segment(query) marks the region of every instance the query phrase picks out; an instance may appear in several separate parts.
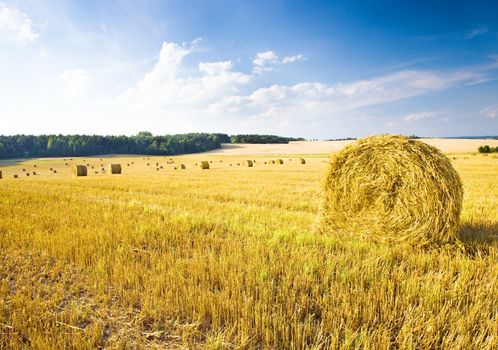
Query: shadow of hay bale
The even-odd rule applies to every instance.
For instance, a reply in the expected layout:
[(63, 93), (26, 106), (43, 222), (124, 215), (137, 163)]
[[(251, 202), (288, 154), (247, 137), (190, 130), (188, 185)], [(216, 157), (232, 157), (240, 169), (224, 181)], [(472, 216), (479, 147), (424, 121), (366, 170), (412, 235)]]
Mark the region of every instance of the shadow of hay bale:
[(464, 252), (470, 256), (483, 256), (488, 254), (489, 250), (492, 245), (498, 244), (498, 222), (490, 223), (484, 223), (465, 223), (461, 225), (460, 230), (458, 234), (458, 238), (462, 245)]

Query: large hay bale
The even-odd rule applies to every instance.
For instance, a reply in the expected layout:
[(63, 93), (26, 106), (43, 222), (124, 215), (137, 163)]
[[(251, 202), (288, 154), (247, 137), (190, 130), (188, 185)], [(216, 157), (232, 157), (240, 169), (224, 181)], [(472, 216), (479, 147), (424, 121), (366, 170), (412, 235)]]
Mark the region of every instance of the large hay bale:
[(306, 160), (304, 158), (300, 158), (299, 160), (300, 164), (306, 164)]
[(121, 164), (109, 164), (109, 170), (110, 174), (121, 174), (122, 170)]
[(83, 176), (87, 176), (87, 167), (84, 165), (75, 165), (73, 168), (73, 175), (78, 177)]
[(414, 245), (424, 245), (450, 242), (456, 239), (459, 227), (459, 217), (462, 205), (463, 190), (460, 179), (447, 157), (435, 148), (419, 141), (402, 136), (380, 135), (358, 140), (332, 156), (330, 165), (324, 185), (324, 195), (319, 230), (323, 233), (351, 233), (383, 240), (408, 242)]
[(210, 165), (208, 161), (200, 161), (202, 162), (198, 163), (200, 168), (203, 169), (209, 169), (210, 167)]
[(253, 161), (251, 160), (245, 160), (243, 163), (243, 165), (249, 167), (253, 167)]

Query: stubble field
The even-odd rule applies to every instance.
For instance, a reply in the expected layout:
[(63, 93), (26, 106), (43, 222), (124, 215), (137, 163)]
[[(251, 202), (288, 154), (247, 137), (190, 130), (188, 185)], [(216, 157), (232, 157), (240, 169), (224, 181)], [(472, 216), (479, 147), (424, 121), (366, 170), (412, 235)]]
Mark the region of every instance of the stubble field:
[[(312, 230), (320, 207), (321, 184), (327, 165), (326, 155), (307, 156), (305, 165), (298, 164), (296, 156), (258, 155), (251, 156), (210, 154), (175, 157), (154, 157), (92, 157), (68, 159), (42, 159), (0, 164), (4, 179), (0, 183), (0, 348), (118, 348), (303, 349), (496, 349), (498, 345), (498, 160), (495, 155), (449, 154), (463, 181), (465, 192), (460, 243), (456, 245), (419, 249), (406, 246), (318, 235)], [(88, 178), (71, 177), (71, 164), (90, 164)], [(107, 166), (110, 162), (123, 164), (123, 175), (108, 175)], [(211, 160), (211, 170), (202, 170), (193, 165), (201, 160)], [(246, 159), (257, 160), (253, 168), (238, 166)], [(284, 165), (263, 163), (276, 158), (284, 159)], [(188, 169), (174, 170), (182, 162)], [(38, 172), (28, 177), (25, 172)]]

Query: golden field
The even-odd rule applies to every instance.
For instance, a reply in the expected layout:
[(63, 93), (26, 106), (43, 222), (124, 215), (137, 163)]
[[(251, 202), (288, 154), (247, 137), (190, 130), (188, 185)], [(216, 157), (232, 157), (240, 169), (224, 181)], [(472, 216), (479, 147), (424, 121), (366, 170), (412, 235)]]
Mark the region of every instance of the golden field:
[[(0, 182), (0, 348), (75, 349), (112, 348), (305, 349), (498, 349), (498, 157), (461, 153), (448, 155), (463, 181), (465, 191), (459, 244), (422, 249), (352, 238), (346, 239), (314, 233), (321, 196), (321, 184), (327, 168), (327, 156), (305, 156), (307, 164), (299, 164), (296, 156), (307, 152), (300, 150), (293, 156), (204, 154), (175, 157), (93, 157), (0, 162), (3, 178)], [(88, 178), (71, 176), (72, 164), (90, 164)], [(108, 175), (109, 162), (123, 165), (123, 175)], [(194, 165), (201, 160), (212, 161), (210, 170), (201, 170)], [(283, 165), (263, 163), (276, 157), (285, 160)], [(257, 160), (253, 168), (243, 167), (242, 162), (247, 159)], [(173, 169), (181, 163), (187, 165), (185, 170)], [(27, 177), (25, 173), (34, 171), (38, 174)], [(164, 168), (157, 171), (156, 161)]]

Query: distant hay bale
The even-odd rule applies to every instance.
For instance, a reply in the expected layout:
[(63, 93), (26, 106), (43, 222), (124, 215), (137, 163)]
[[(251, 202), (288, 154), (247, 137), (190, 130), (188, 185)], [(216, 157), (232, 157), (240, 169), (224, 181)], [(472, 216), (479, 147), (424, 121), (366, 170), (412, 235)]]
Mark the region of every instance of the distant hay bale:
[(110, 174), (120, 174), (122, 173), (122, 169), (121, 164), (109, 164), (109, 170)]
[(269, 163), (270, 164), (275, 164), (275, 161), (274, 160), (270, 160)]
[(156, 162), (156, 166), (159, 166), (159, 162)]
[(49, 168), (50, 171), (54, 170), (52, 169), (54, 168)]
[(283, 160), (282, 159), (278, 159), (274, 162), (277, 164), (284, 164)]
[(34, 172), (33, 170), (32, 175), (36, 176), (37, 174), (35, 170)]
[(0, 171), (0, 179), (4, 178), (3, 177), (3, 174), (1, 170)]
[(73, 175), (78, 177), (83, 176), (87, 176), (87, 167), (84, 165), (77, 165), (73, 167)]
[(151, 164), (149, 163), (145, 164), (148, 166)]
[(22, 172), (25, 172), (27, 170), (24, 168), (23, 167)]
[(69, 165), (67, 162), (65, 164), (66, 166)]
[(28, 173), (25, 174), (27, 178), (28, 177), (30, 176), (30, 175), (29, 171)]
[(306, 164), (306, 160), (304, 158), (300, 158), (299, 160), (300, 164)]
[(243, 163), (243, 165), (249, 167), (253, 167), (253, 161), (251, 160), (245, 160)]
[(180, 169), (186, 169), (186, 168), (185, 164), (180, 164)]
[(319, 228), (319, 232), (340, 234), (345, 233), (371, 237), (381, 240), (409, 242), (414, 245), (425, 245), (451, 242), (456, 239), (459, 228), (459, 218), (462, 205), (463, 190), (459, 176), (452, 166), (448, 158), (435, 148), (422, 142), (402, 136), (381, 135), (364, 138), (351, 144), (332, 156), (329, 169), (324, 184), (324, 193)]
[(55, 169), (54, 168), (53, 173), (57, 173), (57, 170)]
[(160, 169), (163, 169), (163, 166), (160, 166)]
[(38, 166), (36, 164), (32, 166), (35, 168)]
[(18, 176), (19, 175), (15, 174), (14, 173), (13, 178), (17, 179), (15, 178), (18, 178)]
[(177, 170), (177, 167), (175, 165), (174, 170)]
[(210, 165), (208, 161), (202, 161), (199, 163), (199, 167), (202, 169), (210, 169)]

